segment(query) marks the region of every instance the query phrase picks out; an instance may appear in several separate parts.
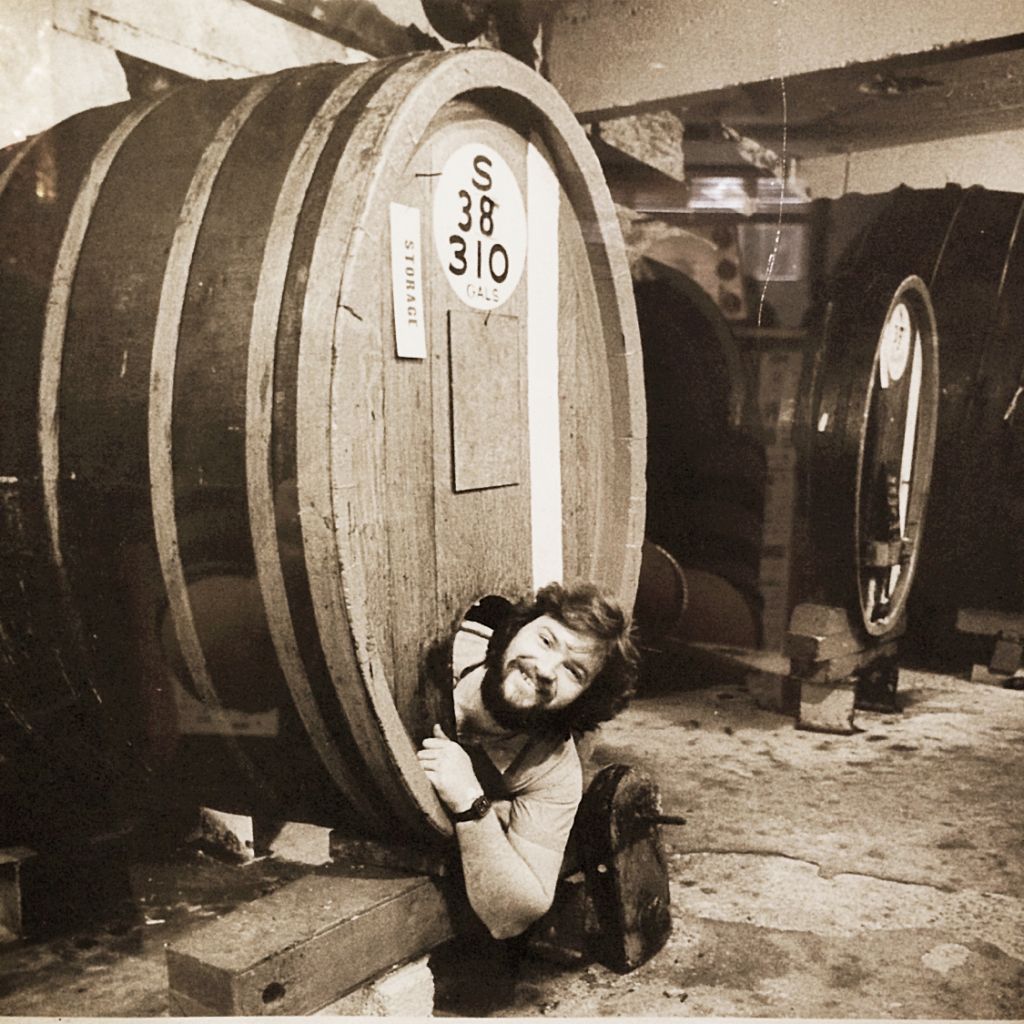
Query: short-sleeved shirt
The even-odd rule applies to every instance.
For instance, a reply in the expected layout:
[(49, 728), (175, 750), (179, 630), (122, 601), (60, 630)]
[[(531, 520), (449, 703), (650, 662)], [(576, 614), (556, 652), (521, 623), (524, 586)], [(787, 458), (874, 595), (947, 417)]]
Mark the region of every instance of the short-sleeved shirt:
[[(464, 735), (460, 729), (459, 740), (463, 745), (478, 744), (502, 774), (507, 801), (499, 799), (495, 805), (505, 829), (524, 839), (559, 853), (563, 851), (582, 796), (582, 770), (575, 743), (572, 738), (533, 736), (520, 732), (496, 736)], [(453, 648), (453, 665), (457, 691), (462, 686), (479, 686), (483, 675), (483, 663), (491, 630), (481, 623), (466, 621), (457, 633)]]

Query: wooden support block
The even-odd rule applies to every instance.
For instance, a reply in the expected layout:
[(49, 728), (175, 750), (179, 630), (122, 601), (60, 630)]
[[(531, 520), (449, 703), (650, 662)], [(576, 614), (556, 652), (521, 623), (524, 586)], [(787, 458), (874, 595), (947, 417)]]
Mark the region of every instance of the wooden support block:
[(850, 734), (855, 731), (853, 724), (855, 697), (855, 686), (853, 682), (845, 682), (822, 684), (810, 682), (802, 682), (798, 728), (816, 731), (845, 734)]
[(22, 893), (22, 875), (25, 865), (37, 857), (36, 852), (28, 847), (19, 846), (0, 849), (0, 941), (10, 941), (25, 936)]
[(1021, 667), (1024, 645), (1020, 637), (1013, 637), (1000, 634), (996, 639), (989, 665), (992, 672), (1007, 675), (1012, 675)]
[(303, 1014), (317, 1011), (396, 964), (421, 956), (455, 934), (448, 906), (436, 882), (430, 878), (377, 871), (372, 875), (333, 867), (310, 874), (199, 929), (167, 948), (167, 965), (171, 1014), (212, 1015)]
[(1016, 678), (1014, 673), (994, 672), (990, 666), (979, 664), (973, 664), (971, 674), (971, 681), (974, 682), (1002, 686), (1006, 686), (1009, 681)]
[(865, 638), (860, 630), (854, 627), (845, 609), (814, 604), (801, 604), (794, 608), (783, 644), (784, 653), (794, 659), (806, 662), (819, 661), (854, 654), (865, 646)]
[(1024, 615), (983, 609), (971, 609), (963, 608), (958, 611), (956, 625), (957, 631), (972, 634), (993, 636), (1002, 634), (1009, 638), (1024, 638)]
[(220, 853), (240, 862), (246, 862), (254, 860), (254, 830), (252, 818), (246, 815), (225, 812), (210, 808), (200, 807), (198, 831), (195, 836), (195, 840), (214, 848)]
[(653, 781), (632, 766), (615, 764), (604, 767), (591, 783), (583, 797), (574, 826), (574, 836), (598, 924), (594, 955), (600, 963), (622, 974), (637, 968), (662, 948), (672, 931), (668, 874), (657, 818), (661, 815), (659, 791)]
[(398, 1016), (405, 1018), (428, 1018), (433, 1016), (434, 1000), (434, 977), (428, 965), (428, 958), (424, 956), (412, 962), (396, 967), (381, 977), (360, 987), (318, 1011), (318, 1015), (371, 1017)]
[(280, 860), (313, 865), (322, 865), (330, 862), (332, 858), (330, 843), (331, 830), (327, 827), (297, 822), (268, 821), (257, 818), (253, 820), (253, 839), (256, 856), (269, 856)]
[(895, 640), (849, 654), (824, 660), (805, 660), (792, 658), (792, 675), (802, 682), (823, 684), (841, 682), (877, 660), (895, 657), (897, 646)]
[(131, 884), (128, 854), (129, 828), (114, 828), (102, 833), (70, 833), (60, 840), (61, 846), (12, 847), (0, 851), (0, 934), (31, 939), (43, 939), (78, 927), (90, 927), (123, 915), (126, 901), (131, 902)]

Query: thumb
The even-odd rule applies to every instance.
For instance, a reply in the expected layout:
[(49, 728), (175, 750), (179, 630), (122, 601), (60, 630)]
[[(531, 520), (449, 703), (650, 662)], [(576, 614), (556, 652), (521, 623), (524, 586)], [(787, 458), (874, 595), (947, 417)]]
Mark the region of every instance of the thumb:
[(439, 724), (435, 723), (433, 730), (433, 734), (435, 738), (444, 739), (449, 739)]

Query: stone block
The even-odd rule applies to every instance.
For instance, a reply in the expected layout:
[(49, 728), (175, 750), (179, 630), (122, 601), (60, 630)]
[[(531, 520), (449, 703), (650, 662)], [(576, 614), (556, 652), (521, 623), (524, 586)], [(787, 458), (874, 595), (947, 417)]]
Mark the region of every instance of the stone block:
[(824, 684), (805, 682), (801, 684), (800, 707), (798, 728), (809, 730), (843, 734), (850, 734), (855, 732), (853, 723), (855, 699), (855, 685), (851, 682)]
[(426, 956), (396, 967), (379, 978), (356, 989), (318, 1011), (317, 1015), (373, 1017), (395, 1016), (407, 1018), (425, 1018), (433, 1016), (434, 1000), (434, 980)]

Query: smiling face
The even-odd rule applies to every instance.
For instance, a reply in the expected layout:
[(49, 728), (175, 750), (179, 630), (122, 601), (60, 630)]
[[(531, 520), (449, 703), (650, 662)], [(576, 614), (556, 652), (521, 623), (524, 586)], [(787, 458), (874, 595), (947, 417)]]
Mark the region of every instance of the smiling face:
[(517, 632), (507, 646), (502, 659), (501, 694), (509, 706), (524, 711), (535, 709), (557, 710), (566, 707), (585, 691), (601, 668), (604, 658), (603, 646), (588, 637), (582, 636), (551, 616), (543, 615), (530, 621)]

